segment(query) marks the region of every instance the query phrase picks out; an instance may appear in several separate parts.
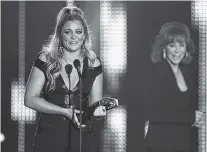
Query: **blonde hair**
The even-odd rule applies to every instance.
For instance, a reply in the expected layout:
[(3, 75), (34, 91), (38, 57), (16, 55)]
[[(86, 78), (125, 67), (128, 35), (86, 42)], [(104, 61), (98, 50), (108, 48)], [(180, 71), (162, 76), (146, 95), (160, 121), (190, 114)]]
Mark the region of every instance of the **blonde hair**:
[(84, 39), (83, 44), (81, 47), (81, 55), (82, 57), (86, 57), (90, 60), (91, 66), (94, 62), (96, 57), (96, 54), (92, 51), (91, 44), (91, 40), (89, 32), (89, 29), (83, 13), (80, 9), (74, 6), (67, 6), (60, 10), (58, 14), (55, 28), (54, 32), (55, 33), (50, 36), (48, 42), (42, 46), (42, 51), (46, 53), (46, 74), (47, 80), (46, 87), (46, 91), (52, 91), (55, 89), (56, 85), (55, 80), (60, 74), (61, 67), (61, 63), (59, 62), (59, 58), (62, 58), (63, 54), (63, 52), (61, 48), (62, 47), (62, 43), (60, 38), (63, 25), (68, 21), (72, 21), (77, 20), (81, 22), (84, 29), (85, 41)]

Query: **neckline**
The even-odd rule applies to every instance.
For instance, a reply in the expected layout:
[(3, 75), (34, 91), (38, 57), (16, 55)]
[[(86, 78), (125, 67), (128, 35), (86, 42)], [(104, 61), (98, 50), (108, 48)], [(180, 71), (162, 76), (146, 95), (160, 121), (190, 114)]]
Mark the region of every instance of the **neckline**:
[(66, 84), (61, 74), (60, 73), (59, 77), (62, 83), (64, 89), (68, 92), (75, 92), (73, 91), (77, 90), (78, 87), (76, 86), (78, 86), (80, 82), (80, 78), (78, 81), (75, 86), (71, 89), (69, 91), (69, 89)]
[(180, 93), (185, 93), (189, 91), (189, 87), (187, 79), (184, 73), (180, 67), (179, 65), (178, 67), (180, 70), (183, 76), (183, 78), (186, 84), (187, 88), (187, 90), (183, 91), (180, 89), (177, 83), (177, 81), (173, 70), (169, 62), (166, 61), (166, 63), (168, 66), (168, 67), (170, 70), (172, 74), (173, 79), (176, 86), (176, 87)]
[[(65, 82), (61, 73), (60, 73), (59, 77), (62, 83), (63, 88), (68, 92), (73, 92), (77, 90), (78, 86), (80, 84), (80, 80), (78, 77), (78, 80), (74, 87), (71, 89), (68, 88)], [(82, 74), (82, 80), (84, 78), (87, 68), (88, 61), (86, 56), (83, 60), (83, 67), (81, 72)]]

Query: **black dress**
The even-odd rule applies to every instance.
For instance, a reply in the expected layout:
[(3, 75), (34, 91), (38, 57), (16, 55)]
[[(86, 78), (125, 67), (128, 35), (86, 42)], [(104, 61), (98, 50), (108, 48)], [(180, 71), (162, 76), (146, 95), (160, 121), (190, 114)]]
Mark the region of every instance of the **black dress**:
[(146, 101), (146, 120), (150, 121), (147, 135), (145, 139), (145, 144), (147, 152), (157, 152), (155, 151), (164, 152), (186, 151), (184, 152), (190, 151), (191, 145), (191, 141), (193, 130), (191, 126), (194, 122), (195, 118), (196, 102), (196, 90), (192, 88), (195, 87), (190, 77), (192, 76), (185, 68), (186, 65), (180, 67), (187, 85), (188, 86), (188, 90), (184, 92), (181, 92), (177, 85), (177, 83), (172, 70), (169, 64), (165, 61), (155, 64), (152, 76), (148, 97)]
[[(75, 129), (71, 124), (70, 120), (61, 115), (49, 114), (44, 113), (40, 113), (33, 143), (33, 152), (78, 152), (80, 148), (80, 139), (79, 130)], [(54, 91), (48, 93), (45, 89), (45, 84), (42, 92), (42, 97), (47, 101), (59, 106), (65, 107), (65, 97), (70, 91), (70, 100), (76, 103), (79, 103), (80, 88), (80, 82), (71, 90), (69, 91), (65, 84), (61, 75), (60, 75), (55, 79), (56, 83), (56, 87)], [(85, 57), (83, 63), (83, 69), (82, 73), (83, 77), (83, 108), (86, 108), (88, 105), (88, 96), (92, 88), (93, 83), (95, 79), (98, 75), (102, 73), (102, 65), (95, 67), (89, 68), (88, 63), (88, 59), (89, 58)], [(93, 126), (93, 135), (89, 134), (86, 128), (83, 132), (82, 141), (82, 146), (83, 152), (99, 152), (99, 145), (100, 145), (99, 141), (100, 135), (99, 137), (100, 127), (101, 123), (94, 120), (91, 120), (94, 122)], [(37, 57), (36, 61), (34, 62), (34, 66), (40, 69), (44, 73), (47, 83), (46, 72), (46, 67), (44, 62)]]

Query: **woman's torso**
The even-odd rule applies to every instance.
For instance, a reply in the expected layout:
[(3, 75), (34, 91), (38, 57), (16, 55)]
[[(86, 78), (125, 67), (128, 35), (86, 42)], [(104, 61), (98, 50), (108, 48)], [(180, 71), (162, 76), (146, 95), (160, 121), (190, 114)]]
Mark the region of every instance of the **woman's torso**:
[[(68, 85), (66, 85), (63, 76), (60, 74), (55, 80), (56, 86), (54, 90), (49, 92), (45, 91), (46, 87), (47, 77), (46, 79), (44, 87), (43, 86), (42, 96), (45, 100), (53, 104), (66, 108), (66, 104), (65, 100), (66, 96), (70, 95), (70, 103), (72, 103), (76, 109), (79, 109), (80, 105), (80, 80), (78, 81), (74, 87), (70, 90), (68, 89)], [(101, 65), (96, 67), (89, 67), (89, 62), (87, 57), (85, 57), (83, 61), (82, 76), (82, 101), (83, 101), (82, 105), (83, 109), (87, 108), (89, 105), (88, 97), (89, 95), (96, 77), (102, 72), (102, 67)], [(38, 123), (40, 126), (49, 125), (47, 124), (53, 125), (57, 125), (57, 121), (61, 121), (66, 119), (64, 116), (51, 114), (40, 113), (39, 115), (39, 119)], [(37, 67), (40, 66), (44, 66), (39, 68), (43, 70), (46, 78), (46, 73), (45, 62), (37, 58), (37, 59), (34, 65)]]
[[(191, 114), (193, 109), (192, 104), (194, 98), (192, 96), (192, 86), (187, 74), (184, 72), (182, 73), (187, 86), (187, 91), (181, 91), (177, 84), (176, 79), (168, 63), (164, 62), (156, 65), (153, 76), (153, 81), (152, 89), (151, 93), (153, 94), (151, 98), (147, 100), (152, 100), (153, 103), (151, 109), (153, 109), (153, 107), (157, 107), (156, 114), (153, 115), (161, 115), (162, 119), (157, 118), (150, 121), (147, 135), (145, 141), (146, 145), (150, 147), (164, 148), (179, 149), (188, 149), (190, 145), (191, 125), (194, 119), (193, 116), (188, 115), (188, 113)], [(173, 121), (163, 121), (163, 120), (171, 119), (171, 117)]]

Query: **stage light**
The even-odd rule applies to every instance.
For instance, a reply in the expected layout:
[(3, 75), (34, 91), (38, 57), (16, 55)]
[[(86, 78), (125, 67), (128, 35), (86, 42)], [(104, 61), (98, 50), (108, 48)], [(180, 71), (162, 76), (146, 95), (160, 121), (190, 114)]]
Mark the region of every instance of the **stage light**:
[(4, 141), (5, 139), (5, 137), (3, 133), (1, 133), (0, 136), (0, 143)]
[(19, 32), (18, 39), (18, 48), (19, 46), (18, 50), (19, 68), (18, 66), (19, 74), (17, 80), (12, 82), (11, 87), (11, 119), (15, 121), (18, 121), (18, 152), (24, 152), (25, 150), (25, 123), (34, 123), (36, 118), (36, 112), (33, 110), (24, 106), (24, 102), (25, 84), (25, 30), (26, 32), (25, 25), (25, 16), (26, 12), (25, 7), (25, 3), (24, 1), (20, 1), (18, 2), (19, 6), (19, 19), (18, 32)]
[[(100, 7), (101, 8), (100, 13), (100, 37), (101, 49), (100, 53), (103, 64), (104, 76), (104, 86), (106, 86), (104, 90), (106, 96), (115, 96), (119, 93), (119, 89), (121, 84), (121, 80), (126, 72), (127, 60), (127, 14), (125, 5), (123, 2), (119, 2), (103, 1)], [(127, 115), (125, 107), (121, 106), (118, 108), (107, 112), (107, 116), (105, 119), (103, 141), (101, 151), (104, 152), (126, 152), (126, 123)]]
[[(198, 29), (199, 33), (199, 54), (198, 58), (199, 62), (199, 69), (198, 73), (199, 79), (198, 90), (198, 94), (199, 110), (205, 112), (206, 112), (207, 106), (206, 101), (206, 96), (207, 92), (206, 87), (207, 81), (206, 83), (207, 73), (207, 67), (206, 69), (207, 61), (207, 52), (206, 54), (207, 46), (207, 1), (200, 0), (196, 0), (191, 2), (192, 6), (191, 8), (192, 12), (192, 24)], [(206, 138), (207, 137), (207, 133), (206, 128), (207, 128), (206, 123), (207, 118), (206, 116), (205, 123), (200, 129), (199, 127), (198, 135), (199, 133), (198, 140), (198, 148), (199, 152), (205, 152), (207, 147), (206, 148), (207, 143)]]
[(33, 110), (24, 106), (24, 100), (25, 86), (22, 84), (18, 82), (14, 81), (13, 83), (12, 81), (11, 92), (11, 119), (15, 121), (21, 121), (19, 122), (25, 121), (25, 123), (33, 123), (35, 121), (36, 117), (36, 112)]

